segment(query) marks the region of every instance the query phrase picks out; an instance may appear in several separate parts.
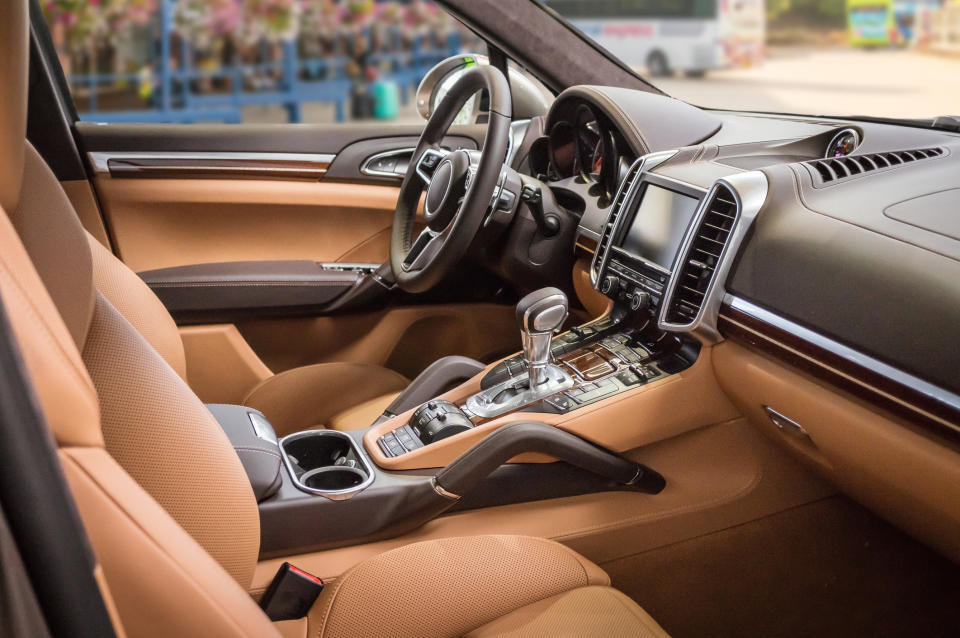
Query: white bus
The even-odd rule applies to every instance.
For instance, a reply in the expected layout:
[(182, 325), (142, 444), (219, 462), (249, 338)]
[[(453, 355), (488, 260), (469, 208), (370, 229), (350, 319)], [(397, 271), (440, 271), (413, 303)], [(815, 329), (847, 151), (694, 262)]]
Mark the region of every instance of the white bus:
[(695, 77), (710, 70), (735, 66), (751, 66), (762, 61), (764, 54), (765, 22), (765, 0), (545, 0), (545, 4), (567, 19), (601, 46), (632, 67), (645, 67), (652, 76), (664, 76), (679, 71)]

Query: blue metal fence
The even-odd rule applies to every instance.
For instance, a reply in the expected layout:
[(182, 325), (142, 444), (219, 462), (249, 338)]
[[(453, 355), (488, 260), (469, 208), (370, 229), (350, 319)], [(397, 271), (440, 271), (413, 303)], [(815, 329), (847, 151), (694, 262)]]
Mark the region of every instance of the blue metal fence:
[[(145, 78), (138, 73), (75, 74), (66, 78), (74, 91), (82, 87), (88, 95), (88, 109), (80, 114), (81, 120), (103, 122), (190, 123), (216, 121), (238, 124), (242, 119), (243, 107), (251, 105), (281, 105), (288, 111), (288, 122), (302, 122), (302, 104), (325, 103), (334, 105), (336, 122), (346, 119), (351, 94), (358, 81), (347, 74), (347, 67), (351, 57), (338, 54), (321, 58), (299, 58), (296, 41), (282, 43), (282, 58), (275, 62), (230, 65), (211, 70), (198, 69), (193, 66), (193, 53), (187, 43), (182, 40), (179, 54), (180, 68), (172, 68), (173, 55), (172, 0), (160, 0), (160, 36), (155, 74)], [(421, 36), (414, 39), (409, 50), (403, 50), (398, 33), (392, 33), (388, 50), (371, 52), (366, 61), (382, 70), (377, 81), (393, 82), (399, 87), (402, 104), (408, 104), (410, 92), (436, 63), (460, 51), (460, 40), (455, 32), (439, 45)], [(104, 87), (128, 86), (137, 87), (144, 81), (152, 82), (148, 108), (123, 110), (102, 110), (100, 97)], [(229, 91), (204, 93), (196, 88), (199, 83), (228, 79)], [(251, 77), (270, 77), (272, 85), (269, 90), (246, 90), (245, 80)]]

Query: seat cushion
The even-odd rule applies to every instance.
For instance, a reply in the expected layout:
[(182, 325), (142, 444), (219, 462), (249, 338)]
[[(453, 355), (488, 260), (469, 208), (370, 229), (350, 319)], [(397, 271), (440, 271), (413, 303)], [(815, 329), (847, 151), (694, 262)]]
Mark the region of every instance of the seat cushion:
[(466, 634), (466, 638), (537, 638), (548, 635), (552, 638), (598, 636), (605, 638), (667, 638), (668, 634), (638, 605), (626, 595), (610, 587), (591, 586), (579, 588), (553, 596), (516, 610)]
[[(398, 393), (409, 384), (409, 380), (398, 373), (383, 367), (371, 364), (347, 362), (335, 362), (305, 366), (289, 370), (273, 376), (258, 384), (246, 397), (243, 404), (257, 409), (264, 413), (271, 422), (278, 436), (315, 427), (319, 424), (326, 427), (338, 415), (359, 405), (374, 399), (381, 399), (391, 393)], [(356, 422), (348, 418), (346, 422)], [(366, 427), (367, 423), (356, 427)]]
[[(609, 578), (598, 566), (563, 545), (541, 538), (491, 535), (440, 539), (412, 544), (379, 555), (356, 566), (324, 590), (309, 614), (310, 635), (328, 638), (352, 636), (404, 638), (422, 636), (436, 638), (462, 636), (537, 603), (582, 588), (609, 585)], [(627, 626), (635, 610), (624, 606), (622, 600), (603, 593), (600, 616), (614, 616), (610, 626)], [(561, 613), (569, 614), (571, 609), (588, 610), (590, 597), (598, 595), (591, 593), (555, 603)], [(515, 618), (517, 623), (528, 623), (542, 616), (552, 618), (554, 612), (536, 608)]]
[(361, 403), (332, 416), (326, 424), (328, 428), (339, 430), (348, 430), (361, 429), (371, 425), (381, 415), (400, 393), (396, 392), (391, 392)]

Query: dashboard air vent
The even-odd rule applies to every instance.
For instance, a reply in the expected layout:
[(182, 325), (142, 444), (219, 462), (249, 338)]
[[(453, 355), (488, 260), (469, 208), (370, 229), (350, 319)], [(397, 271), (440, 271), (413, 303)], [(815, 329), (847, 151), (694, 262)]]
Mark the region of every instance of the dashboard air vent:
[(676, 281), (664, 316), (666, 323), (682, 326), (693, 324), (700, 312), (724, 249), (737, 220), (739, 213), (734, 195), (726, 185), (718, 184), (712, 193), (675, 275)]
[(643, 157), (632, 165), (620, 185), (597, 244), (591, 274), (594, 279), (594, 284), (602, 275), (601, 270), (605, 262), (605, 257), (609, 249), (618, 218), (623, 209), (626, 199), (631, 192), (635, 181), (639, 178), (643, 163)]
[(905, 164), (911, 162), (940, 156), (944, 154), (944, 149), (937, 147), (931, 148), (885, 152), (823, 159), (806, 162), (814, 168), (820, 176), (823, 183), (831, 182), (878, 169)]

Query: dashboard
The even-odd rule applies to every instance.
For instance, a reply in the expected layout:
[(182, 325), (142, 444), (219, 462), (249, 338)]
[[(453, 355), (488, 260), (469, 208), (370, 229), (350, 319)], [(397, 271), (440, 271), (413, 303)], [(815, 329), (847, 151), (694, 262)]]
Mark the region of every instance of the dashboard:
[(902, 390), (911, 420), (929, 425), (937, 437), (960, 441), (960, 349), (956, 348), (960, 309), (960, 217), (954, 214), (960, 205), (960, 136), (949, 132), (876, 123), (699, 110), (663, 96), (603, 87), (573, 87), (559, 96), (548, 114), (542, 143), (531, 152), (531, 167), (550, 187), (559, 202), (579, 216), (575, 249), (590, 260), (590, 278), (594, 287), (626, 312), (648, 313), (662, 330), (687, 335), (709, 345), (726, 339), (730, 316), (746, 308), (798, 333), (816, 337), (860, 367), (885, 370), (883, 387)]
[(855, 120), (699, 110), (661, 95), (584, 85), (562, 92), (547, 115), (542, 139), (531, 147), (530, 167), (578, 221), (572, 251), (587, 267), (593, 288), (615, 302), (611, 316), (644, 324), (697, 346), (718, 382), (742, 414), (848, 493), (948, 554), (956, 548), (956, 503), (944, 502), (930, 486), (954, 485), (960, 474), (960, 155), (960, 134), (948, 131)]

